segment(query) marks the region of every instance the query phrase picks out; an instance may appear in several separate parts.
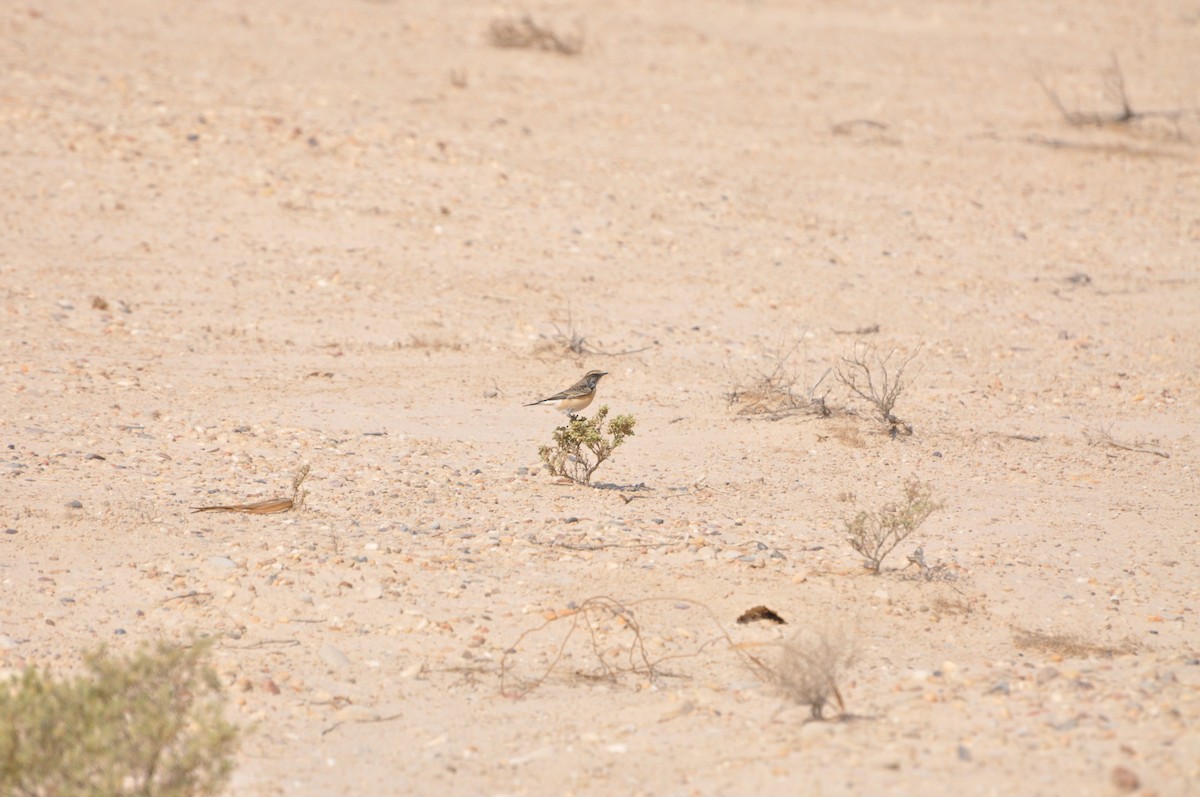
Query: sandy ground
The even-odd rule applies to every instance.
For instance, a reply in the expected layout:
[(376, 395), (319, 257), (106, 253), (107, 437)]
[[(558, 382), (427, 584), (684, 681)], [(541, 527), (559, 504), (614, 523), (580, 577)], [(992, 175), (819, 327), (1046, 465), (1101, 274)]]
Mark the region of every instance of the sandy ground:
[[(1200, 794), (1200, 589), (1197, 424), (1200, 413), (1200, 119), (1151, 116), (1101, 128), (1066, 124), (1035, 78), (1077, 112), (1119, 112), (1109, 81), (1115, 53), (1135, 112), (1200, 108), (1200, 13), (1193, 2), (599, 2), (515, 7), (440, 2), (76, 2), (7, 4), (0, 13), (0, 402), (0, 667), (74, 671), (86, 649), (208, 634), (245, 738), (230, 795), (1120, 794)], [(841, 358), (868, 344), (913, 360), (895, 411), (915, 432), (894, 439), (830, 376), (830, 417), (743, 417), (725, 395), (782, 362), (802, 394)], [(637, 417), (636, 435), (596, 472), (600, 490), (554, 483), (537, 462), (559, 416), (521, 405), (566, 386), (591, 367), (607, 370), (600, 402)], [(824, 724), (762, 681), (748, 656), (775, 662), (780, 642), (803, 630), (850, 639), (857, 659), (839, 683), (847, 714)], [(908, 477), (929, 481), (946, 504), (871, 576), (841, 537), (844, 518), (894, 499)], [(520, 11), (585, 41), (577, 56), (490, 46), (490, 21)], [(302, 510), (272, 515), (190, 514), (191, 507), (285, 496), (300, 467), (311, 466)], [(638, 670), (603, 679), (598, 665), (627, 666), (635, 629), (646, 647)], [(788, 625), (736, 625), (740, 612), (768, 604)], [(625, 626), (601, 609), (570, 613), (600, 595), (628, 608)], [(905, 559), (919, 544), (937, 577), (923, 581)], [(556, 334), (584, 336), (577, 355)]]

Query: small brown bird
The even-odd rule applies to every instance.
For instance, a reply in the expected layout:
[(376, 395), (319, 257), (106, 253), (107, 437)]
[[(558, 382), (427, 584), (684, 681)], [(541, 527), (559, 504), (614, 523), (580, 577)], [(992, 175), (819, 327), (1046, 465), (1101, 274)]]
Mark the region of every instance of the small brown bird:
[(598, 381), (608, 373), (592, 369), (582, 379), (570, 387), (558, 393), (525, 406), (545, 405), (553, 407), (573, 419), (577, 413), (590, 405), (595, 397)]

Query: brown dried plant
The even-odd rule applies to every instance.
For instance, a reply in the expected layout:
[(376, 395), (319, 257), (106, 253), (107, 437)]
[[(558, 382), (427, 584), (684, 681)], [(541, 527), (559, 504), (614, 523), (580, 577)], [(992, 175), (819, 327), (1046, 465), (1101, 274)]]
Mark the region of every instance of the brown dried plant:
[(824, 708), (832, 699), (837, 705), (839, 712), (845, 714), (845, 706), (838, 684), (855, 659), (854, 645), (845, 634), (830, 630), (814, 630), (810, 628), (799, 632), (786, 641), (778, 644), (779, 653), (765, 664), (767, 681), (784, 697), (800, 705), (809, 706), (812, 720), (824, 720)]

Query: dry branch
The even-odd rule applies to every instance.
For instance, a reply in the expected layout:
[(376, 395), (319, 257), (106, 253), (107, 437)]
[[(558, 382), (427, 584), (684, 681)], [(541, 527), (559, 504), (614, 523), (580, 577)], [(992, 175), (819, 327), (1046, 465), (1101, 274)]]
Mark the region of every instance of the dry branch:
[(291, 498), (275, 498), (244, 504), (206, 506), (192, 509), (192, 513), (219, 511), (249, 514), (268, 514), (286, 512), (303, 504), (303, 495), (300, 490), (300, 486), (307, 477), (310, 466), (305, 464), (297, 473), (292, 482), (293, 494)]

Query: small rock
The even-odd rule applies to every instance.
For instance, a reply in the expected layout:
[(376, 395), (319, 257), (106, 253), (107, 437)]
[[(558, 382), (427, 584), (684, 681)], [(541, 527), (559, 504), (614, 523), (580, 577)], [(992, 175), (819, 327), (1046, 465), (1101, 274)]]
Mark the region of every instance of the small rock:
[(207, 558), (206, 563), (213, 568), (222, 569), (233, 569), (237, 567), (236, 563), (231, 559), (227, 557), (218, 555), (214, 555)]
[(1111, 773), (1111, 781), (1119, 790), (1131, 792), (1140, 788), (1140, 779), (1134, 772), (1123, 766), (1115, 766)]
[(380, 716), (377, 712), (367, 707), (351, 704), (342, 708), (337, 711), (336, 716), (339, 721), (362, 722), (370, 722), (379, 720)]
[(18, 533), (16, 528), (6, 528), (4, 531), (5, 534), (14, 535)]
[(0, 635), (0, 649), (11, 649), (17, 646), (18, 643), (13, 639), (6, 635)]
[(73, 500), (66, 503), (66, 507), (70, 509), (82, 509), (83, 507), (82, 503), (77, 500)]
[(968, 762), (972, 760), (970, 749), (960, 743), (957, 748), (957, 756), (960, 761)]
[(1035, 676), (1035, 680), (1038, 685), (1043, 685), (1055, 679), (1059, 676), (1059, 672), (1056, 668), (1047, 666), (1038, 670)]
[(341, 651), (329, 643), (320, 648), (318, 655), (323, 662), (330, 667), (336, 669), (351, 665), (350, 659)]

